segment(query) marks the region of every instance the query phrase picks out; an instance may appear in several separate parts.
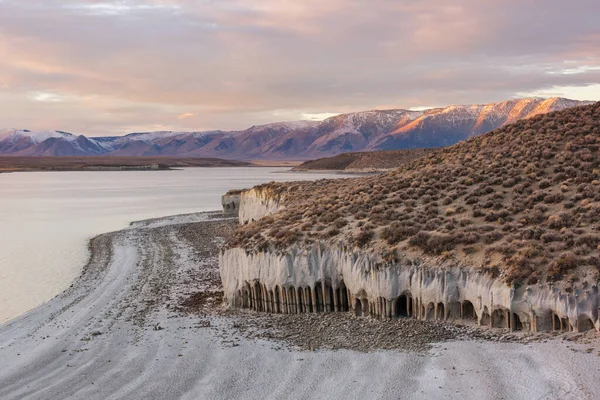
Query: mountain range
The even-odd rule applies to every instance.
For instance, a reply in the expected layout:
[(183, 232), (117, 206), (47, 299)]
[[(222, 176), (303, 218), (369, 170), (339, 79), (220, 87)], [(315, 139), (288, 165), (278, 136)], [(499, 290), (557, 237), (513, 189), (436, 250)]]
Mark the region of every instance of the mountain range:
[(311, 121), (281, 122), (252, 127), (242, 131), (158, 132), (132, 133), (124, 136), (88, 137), (61, 131), (35, 131), (12, 129), (0, 129), (0, 155), (17, 156), (111, 156), (144, 157), (158, 156), (181, 157), (211, 157), (240, 160), (304, 160), (331, 156), (347, 152), (442, 147), (451, 145), (470, 137), (482, 134), (518, 120), (549, 112), (592, 103), (559, 98), (526, 98), (482, 105), (460, 105), (417, 111), (400, 109), (367, 111), (338, 115), (319, 122)]

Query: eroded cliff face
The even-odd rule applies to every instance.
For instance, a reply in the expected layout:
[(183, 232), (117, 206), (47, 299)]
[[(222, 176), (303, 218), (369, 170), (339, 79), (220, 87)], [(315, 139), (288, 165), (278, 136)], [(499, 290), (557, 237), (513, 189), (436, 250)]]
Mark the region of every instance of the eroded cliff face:
[(221, 199), (221, 203), (223, 208), (223, 214), (233, 216), (238, 216), (239, 212), (241, 197), (241, 191), (231, 191), (223, 195)]
[(250, 222), (255, 221), (263, 217), (274, 213), (283, 208), (282, 200), (282, 196), (268, 187), (262, 186), (250, 189), (241, 192), (239, 211), (239, 220), (241, 225)]
[(515, 330), (567, 330), (584, 331), (598, 327), (598, 315), (599, 297), (597, 287), (576, 290), (572, 293), (564, 293), (547, 285), (515, 288), (470, 268), (448, 264), (432, 265), (426, 262), (405, 263), (376, 267), (372, 259), (359, 252), (348, 252), (339, 247), (315, 246), (309, 249), (295, 249), (284, 255), (268, 252), (251, 254), (240, 248), (226, 249), (221, 255), (220, 266), (225, 296), (230, 306), (256, 309), (262, 311), (294, 313), (328, 311), (352, 311), (359, 315), (370, 315), (383, 317), (410, 316), (421, 319), (471, 319), (482, 325)]
[[(549, 284), (514, 287), (507, 286), (503, 281), (469, 267), (436, 260), (407, 260), (394, 264), (382, 265), (374, 256), (362, 251), (349, 251), (341, 244), (318, 244), (308, 248), (292, 248), (283, 254), (272, 251), (252, 253), (240, 248), (225, 249), (220, 256), (220, 270), (226, 300), (230, 306), (273, 312), (291, 313), (337, 311), (351, 311), (358, 315), (370, 315), (380, 317), (406, 316), (421, 319), (457, 319), (472, 320), (481, 325), (514, 330), (544, 331), (549, 330), (578, 331), (599, 330), (598, 309), (600, 305), (600, 297), (596, 284), (578, 288), (568, 293)], [(249, 222), (281, 210), (281, 195), (274, 195), (265, 188), (250, 190), (242, 193), (240, 205), (240, 223)]]

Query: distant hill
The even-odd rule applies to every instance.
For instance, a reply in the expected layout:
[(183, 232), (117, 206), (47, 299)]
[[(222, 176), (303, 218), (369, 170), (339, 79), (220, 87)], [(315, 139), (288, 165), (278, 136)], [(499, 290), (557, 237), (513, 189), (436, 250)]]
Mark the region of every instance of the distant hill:
[(320, 122), (305, 121), (276, 123), (253, 127), (240, 131), (164, 132), (133, 133), (125, 136), (103, 137), (89, 137), (58, 131), (35, 131), (8, 129), (0, 130), (0, 155), (25, 156), (97, 156), (109, 155), (135, 157), (169, 156), (174, 157), (207, 157), (242, 160), (305, 160), (332, 156), (346, 152), (444, 147), (503, 126), (521, 119), (589, 103), (559, 98), (546, 99), (528, 98), (484, 105), (460, 105), (422, 111), (398, 110), (376, 110), (338, 115)]
[(116, 156), (104, 157), (96, 156), (74, 157), (50, 157), (46, 156), (34, 157), (23, 157), (13, 156), (11, 157), (0, 157), (0, 172), (35, 171), (73, 171), (96, 170), (159, 170), (190, 167), (232, 167), (251, 166), (247, 162), (209, 158), (195, 158), (191, 159), (183, 158), (153, 157), (120, 157)]
[(405, 164), (423, 156), (435, 150), (436, 149), (409, 149), (407, 150), (393, 150), (369, 152), (364, 152), (344, 153), (331, 157), (307, 161), (292, 169), (296, 171), (317, 170), (359, 171), (387, 170), (399, 167)]

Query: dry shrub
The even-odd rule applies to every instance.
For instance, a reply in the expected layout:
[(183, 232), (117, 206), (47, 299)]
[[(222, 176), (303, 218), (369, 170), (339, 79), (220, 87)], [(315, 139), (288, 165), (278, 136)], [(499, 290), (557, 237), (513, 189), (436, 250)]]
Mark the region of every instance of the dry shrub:
[(409, 239), (409, 245), (422, 249), (426, 254), (435, 255), (439, 255), (446, 251), (452, 250), (456, 246), (455, 240), (451, 235), (431, 234), (424, 232), (420, 232)]
[(386, 227), (382, 230), (380, 234), (381, 238), (385, 240), (390, 245), (396, 244), (414, 235), (418, 232), (418, 228), (404, 224), (393, 222), (390, 226)]

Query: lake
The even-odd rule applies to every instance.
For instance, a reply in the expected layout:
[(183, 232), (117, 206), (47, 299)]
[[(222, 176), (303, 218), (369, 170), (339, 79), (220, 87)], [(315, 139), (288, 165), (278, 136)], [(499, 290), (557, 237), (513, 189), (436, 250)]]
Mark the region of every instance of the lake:
[(98, 234), (121, 229), (133, 221), (172, 215), (221, 209), (221, 195), (231, 189), (247, 188), (271, 181), (288, 181), (348, 177), (344, 175), (288, 172), (287, 168), (190, 168), (181, 170), (168, 171), (76, 172), (31, 172), (0, 174), (0, 324), (46, 302), (66, 288), (77, 277), (88, 258), (87, 241)]

